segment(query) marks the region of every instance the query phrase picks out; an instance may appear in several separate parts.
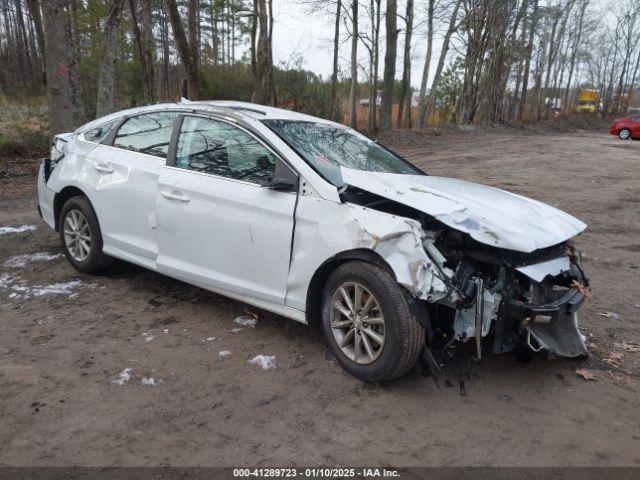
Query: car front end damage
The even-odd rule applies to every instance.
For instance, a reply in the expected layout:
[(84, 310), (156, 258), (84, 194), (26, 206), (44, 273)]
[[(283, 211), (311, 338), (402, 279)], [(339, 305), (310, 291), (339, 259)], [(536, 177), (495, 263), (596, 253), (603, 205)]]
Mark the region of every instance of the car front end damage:
[[(368, 247), (377, 251), (391, 266), (399, 283), (408, 289), (415, 298), (425, 303), (427, 314), (423, 324), (427, 332), (427, 350), (437, 348), (433, 342), (444, 341), (444, 348), (473, 342), (475, 358), (482, 358), (490, 346), (492, 353), (499, 354), (523, 349), (548, 352), (559, 357), (574, 358), (587, 355), (587, 349), (578, 327), (578, 311), (589, 294), (589, 282), (583, 270), (580, 252), (575, 248), (572, 238), (586, 227), (582, 222), (550, 206), (493, 188), (437, 177), (408, 177), (370, 174), (365, 181), (343, 169), (346, 185), (340, 196), (345, 203), (380, 211), (390, 214), (388, 222), (377, 219), (374, 225), (360, 214), (348, 213), (346, 223), (359, 218), (357, 236), (373, 239)], [(405, 275), (399, 263), (407, 264), (409, 274)]]

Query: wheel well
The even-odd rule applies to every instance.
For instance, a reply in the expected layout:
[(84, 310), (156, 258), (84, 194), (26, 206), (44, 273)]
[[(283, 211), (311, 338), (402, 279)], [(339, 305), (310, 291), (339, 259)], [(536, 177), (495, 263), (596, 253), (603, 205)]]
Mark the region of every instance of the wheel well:
[(313, 276), (309, 285), (306, 301), (306, 318), (309, 325), (318, 326), (321, 321), (321, 308), (322, 292), (327, 279), (332, 272), (338, 267), (343, 264), (350, 261), (361, 261), (373, 264), (385, 270), (396, 280), (394, 272), (385, 260), (377, 253), (371, 250), (365, 249), (354, 249), (337, 254), (325, 261), (316, 271)]
[(63, 206), (70, 198), (78, 196), (82, 196), (86, 197), (83, 191), (76, 187), (72, 186), (64, 187), (59, 193), (57, 193), (54, 198), (54, 208), (55, 230), (59, 232), (59, 218), (61, 210)]

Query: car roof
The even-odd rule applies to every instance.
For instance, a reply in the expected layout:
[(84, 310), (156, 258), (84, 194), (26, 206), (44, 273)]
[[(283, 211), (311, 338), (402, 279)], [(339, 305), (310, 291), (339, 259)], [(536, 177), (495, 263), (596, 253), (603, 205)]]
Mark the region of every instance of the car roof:
[(274, 119), (334, 123), (327, 120), (316, 117), (279, 108), (246, 102), (226, 100), (204, 101), (191, 101), (183, 99), (179, 102), (162, 103), (133, 108), (116, 112), (99, 118), (85, 124), (78, 128), (75, 132), (82, 132), (103, 124), (128, 116), (166, 110), (173, 110), (223, 114), (241, 120), (257, 120)]

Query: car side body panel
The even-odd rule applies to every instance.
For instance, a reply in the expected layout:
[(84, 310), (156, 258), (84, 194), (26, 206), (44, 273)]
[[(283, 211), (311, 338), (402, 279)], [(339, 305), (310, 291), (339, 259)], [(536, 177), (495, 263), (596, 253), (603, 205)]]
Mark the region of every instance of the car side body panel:
[(241, 295), (250, 295), (264, 301), (284, 305), (296, 198), (296, 193), (269, 190), (256, 184), (166, 166), (160, 178), (157, 201), (159, 246), (158, 271), (189, 282), (196, 281), (213, 289), (228, 291)]

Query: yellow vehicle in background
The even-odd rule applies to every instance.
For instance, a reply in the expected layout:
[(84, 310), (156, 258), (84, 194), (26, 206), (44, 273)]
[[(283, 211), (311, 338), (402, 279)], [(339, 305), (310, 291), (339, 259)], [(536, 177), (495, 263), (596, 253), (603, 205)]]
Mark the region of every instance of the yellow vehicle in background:
[(599, 94), (598, 90), (590, 89), (584, 89), (579, 92), (578, 100), (578, 104), (576, 108), (576, 112), (581, 113), (593, 113), (597, 112), (598, 108), (598, 104)]

